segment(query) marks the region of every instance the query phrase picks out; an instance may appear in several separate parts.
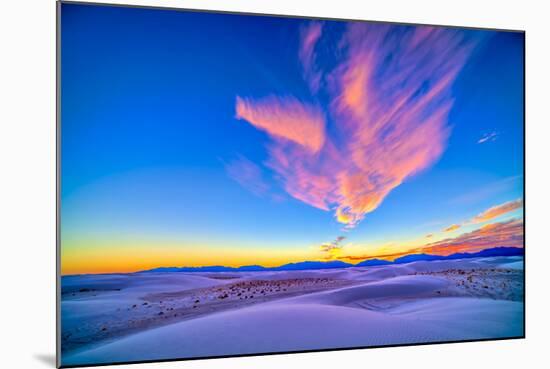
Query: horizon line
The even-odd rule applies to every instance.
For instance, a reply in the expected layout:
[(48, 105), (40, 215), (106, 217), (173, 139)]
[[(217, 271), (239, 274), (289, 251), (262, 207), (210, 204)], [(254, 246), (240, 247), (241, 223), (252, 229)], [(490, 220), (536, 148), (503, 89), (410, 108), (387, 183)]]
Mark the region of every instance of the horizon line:
[(390, 264), (401, 258), (416, 255), (424, 255), (444, 258), (459, 254), (472, 255), (488, 250), (497, 249), (513, 249), (524, 250), (524, 246), (496, 246), (494, 247), (490, 247), (474, 252), (457, 252), (446, 255), (442, 255), (423, 253), (425, 252), (404, 254), (391, 260), (381, 259), (379, 255), (368, 257), (355, 263), (345, 262), (341, 258), (329, 260), (306, 260), (286, 263), (279, 265), (270, 267), (257, 264), (251, 264), (236, 266), (235, 267), (223, 265), (182, 266), (159, 266), (148, 269), (129, 272), (113, 272), (91, 273), (62, 274), (61, 277), (75, 276), (96, 275), (123, 274), (129, 274), (151, 272), (157, 269), (180, 269), (191, 268), (195, 269), (206, 268), (214, 268), (219, 267), (223, 268), (238, 269), (248, 267), (259, 267), (267, 270), (274, 269), (289, 265), (312, 262), (313, 263), (323, 263), (340, 262), (349, 265), (346, 267), (352, 267), (369, 260), (375, 260), (384, 261)]

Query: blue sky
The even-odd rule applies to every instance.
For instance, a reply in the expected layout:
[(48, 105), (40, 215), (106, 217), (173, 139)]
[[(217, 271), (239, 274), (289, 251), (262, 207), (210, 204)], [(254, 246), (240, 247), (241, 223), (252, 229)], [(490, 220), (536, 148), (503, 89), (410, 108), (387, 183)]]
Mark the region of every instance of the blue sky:
[[(444, 124), (449, 133), (442, 152), (425, 169), (407, 176), (400, 185), (392, 189), (375, 210), (361, 213), (361, 221), (351, 229), (343, 229), (331, 210), (320, 209), (294, 197), (285, 186), (285, 177), (270, 165), (270, 148), (281, 141), (250, 118), (236, 119), (236, 97), (292, 96), (308, 103), (316, 100), (326, 112), (327, 137), (331, 135), (330, 88), (312, 96), (297, 54), (308, 20), (67, 4), (62, 5), (61, 151), (62, 249), (68, 251), (93, 250), (116, 248), (118, 243), (145, 242), (152, 248), (168, 241), (176, 249), (201, 248), (206, 255), (225, 245), (254, 252), (260, 248), (277, 254), (281, 250), (302, 250), (306, 253), (344, 233), (351, 248), (412, 240), (455, 223), (464, 222), (491, 207), (523, 197), (523, 34), (503, 32), (461, 30), (466, 40), (479, 40), (449, 87), (452, 105)], [(317, 49), (317, 64), (330, 71), (344, 52), (335, 46), (347, 27), (344, 22), (323, 22), (323, 38)], [(228, 165), (245, 157), (260, 171), (264, 192), (256, 193), (228, 175)], [(193, 264), (195, 260), (174, 259), (174, 265)], [(521, 216), (521, 209), (509, 215)]]

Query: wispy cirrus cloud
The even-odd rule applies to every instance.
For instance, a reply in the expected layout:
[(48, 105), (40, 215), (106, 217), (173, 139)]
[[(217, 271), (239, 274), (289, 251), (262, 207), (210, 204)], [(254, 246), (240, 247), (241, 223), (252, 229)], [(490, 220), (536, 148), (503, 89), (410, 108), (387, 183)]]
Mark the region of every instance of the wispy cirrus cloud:
[(311, 22), (301, 29), (301, 43), (299, 51), (299, 59), (302, 65), (304, 77), (308, 84), (312, 93), (316, 93), (319, 89), (321, 84), (322, 74), (316, 64), (316, 57), (315, 48), (322, 34), (322, 22)]
[(523, 177), (521, 176), (516, 176), (506, 177), (484, 185), (477, 188), (473, 191), (462, 194), (449, 200), (449, 204), (454, 205), (466, 205), (473, 204), (490, 197), (514, 190), (514, 189), (521, 190)]
[(501, 216), (509, 213), (523, 207), (523, 199), (518, 199), (506, 202), (492, 207), (482, 212), (473, 218), (464, 222), (461, 224), (453, 224), (443, 229), (443, 232), (452, 232), (459, 229), (464, 225), (468, 225), (482, 223), (492, 220)]
[[(433, 165), (443, 153), (449, 133), (447, 118), (453, 102), (451, 88), (453, 82), (466, 61), (474, 45), (472, 41), (464, 38), (464, 33), (442, 28), (374, 25), (362, 23), (351, 23), (341, 37), (337, 51), (329, 63), (319, 63), (315, 49), (325, 36), (322, 24), (313, 22), (304, 28), (298, 54), (307, 84), (320, 87), (319, 80), (327, 80), (325, 92), (329, 100), (324, 109), (315, 103), (307, 103), (291, 95), (262, 98), (237, 98), (236, 107), (237, 117), (266, 132), (272, 139), (266, 164), (279, 177), (286, 192), (295, 198), (314, 207), (334, 212), (335, 219), (349, 229), (354, 227), (370, 212), (374, 211), (389, 193), (411, 176)], [(328, 70), (322, 69), (321, 65), (332, 65)], [(318, 101), (312, 95), (310, 101)]]
[(302, 102), (295, 98), (291, 97), (283, 97), (272, 96), (261, 99), (254, 100), (245, 98), (237, 97), (236, 102), (236, 118), (245, 120), (257, 128), (264, 131), (277, 140), (282, 139), (300, 145), (307, 150), (314, 153), (320, 150), (324, 143), (325, 139), (325, 131), (324, 129), (325, 121), (323, 112), (316, 106)]
[(261, 168), (249, 160), (242, 156), (238, 156), (240, 157), (225, 164), (225, 169), (229, 177), (236, 181), (238, 183), (244, 188), (258, 196), (262, 196), (268, 193), (270, 187), (263, 177)]
[(470, 221), (472, 223), (480, 223), (488, 221), (521, 208), (523, 207), (523, 199), (518, 199), (511, 201), (498, 205), (492, 207), (479, 214)]
[(483, 143), (495, 141), (498, 137), (498, 132), (494, 131), (493, 132), (487, 133), (482, 136), (477, 142), (479, 144), (483, 144)]

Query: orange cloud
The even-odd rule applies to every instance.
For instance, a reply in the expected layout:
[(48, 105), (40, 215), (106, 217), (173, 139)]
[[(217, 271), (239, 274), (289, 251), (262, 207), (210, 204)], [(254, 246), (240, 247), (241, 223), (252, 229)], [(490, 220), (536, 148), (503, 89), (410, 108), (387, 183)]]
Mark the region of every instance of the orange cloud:
[(475, 217), (470, 221), (473, 223), (480, 223), (488, 221), (523, 207), (523, 199), (516, 199), (518, 200), (511, 201), (492, 207), (481, 213)]
[(422, 246), (397, 252), (384, 254), (344, 255), (337, 258), (353, 261), (358, 261), (375, 258), (393, 260), (399, 257), (411, 254), (418, 254), (423, 253), (435, 255), (448, 255), (456, 253), (465, 252), (471, 253), (494, 247), (523, 247), (524, 239), (524, 226), (523, 219), (513, 219), (508, 221), (490, 224), (470, 232), (462, 234), (456, 237), (426, 244)]
[(427, 27), (389, 26), (355, 23), (349, 25), (329, 65), (335, 65), (328, 72), (316, 64), (315, 46), (326, 34), (318, 23), (311, 23), (303, 32), (299, 57), (305, 70), (304, 75), (308, 83), (316, 85), (319, 77), (327, 81), (326, 95), (329, 99), (326, 112), (291, 97), (271, 97), (259, 100), (237, 98), (237, 117), (268, 133), (273, 140), (269, 147), (269, 158), (265, 164), (276, 173), (287, 193), (305, 203), (320, 209), (333, 211), (335, 218), (347, 228), (353, 228), (370, 212), (374, 211), (391, 191), (413, 175), (433, 165), (443, 153), (449, 133), (447, 118), (452, 105), (451, 86), (474, 46), (464, 38), (464, 33), (449, 29)]
[(523, 219), (513, 219), (508, 221), (490, 224), (473, 231), (466, 233), (456, 237), (443, 240), (428, 244), (422, 248), (423, 252), (428, 253), (446, 255), (458, 252), (476, 252), (487, 248), (503, 246), (510, 247), (523, 247), (524, 233), (524, 226)]
[(433, 236), (433, 234), (428, 234), (424, 237), (427, 238), (432, 238)]
[(254, 100), (237, 97), (236, 102), (236, 115), (238, 119), (244, 119), (256, 127), (275, 137), (285, 139), (303, 146), (312, 152), (317, 152), (323, 144), (325, 139), (324, 122), (324, 117), (322, 111), (314, 106), (300, 102), (299, 100), (291, 97), (280, 97), (272, 96), (258, 100)]
[(460, 228), (462, 226), (458, 224), (454, 224), (444, 229), (444, 232), (451, 232), (456, 230)]

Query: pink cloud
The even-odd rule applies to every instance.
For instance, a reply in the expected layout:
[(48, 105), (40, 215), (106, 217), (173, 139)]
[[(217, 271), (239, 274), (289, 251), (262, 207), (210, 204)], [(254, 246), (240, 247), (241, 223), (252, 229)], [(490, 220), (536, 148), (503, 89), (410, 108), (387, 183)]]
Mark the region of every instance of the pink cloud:
[[(298, 53), (305, 71), (314, 69), (327, 81), (326, 94), (329, 100), (326, 111), (292, 97), (270, 97), (258, 100), (237, 98), (237, 117), (268, 133), (272, 139), (266, 164), (280, 179), (287, 193), (305, 203), (334, 213), (335, 218), (347, 228), (353, 228), (370, 212), (374, 211), (392, 190), (412, 176), (433, 165), (444, 151), (449, 133), (448, 115), (453, 103), (451, 91), (452, 84), (470, 54), (473, 45), (462, 38), (463, 33), (448, 29), (428, 27), (401, 27), (355, 23), (350, 24), (338, 45), (333, 68), (327, 74), (315, 66), (315, 46), (326, 34), (318, 23), (311, 23), (302, 34), (301, 48)], [(309, 84), (316, 83), (315, 73), (303, 73)]]
[(510, 212), (514, 211), (523, 207), (523, 199), (518, 199), (516, 200), (510, 201), (490, 208), (481, 213), (472, 219), (471, 223), (480, 223), (488, 221)]
[(489, 224), (470, 232), (462, 234), (454, 238), (450, 238), (428, 244), (420, 249), (426, 253), (446, 255), (459, 252), (476, 252), (487, 248), (503, 246), (512, 247), (523, 247), (524, 237), (524, 225), (522, 218), (507, 221)]
[(302, 65), (304, 76), (312, 92), (315, 93), (319, 90), (322, 76), (321, 72), (319, 71), (315, 61), (316, 56), (315, 47), (322, 34), (322, 23), (318, 22), (310, 22), (307, 26), (302, 28), (299, 53), (299, 58)]
[(236, 102), (236, 115), (238, 119), (244, 119), (257, 128), (262, 130), (276, 138), (281, 138), (298, 144), (312, 152), (317, 152), (323, 144), (325, 139), (324, 125), (325, 125), (323, 112), (318, 108), (312, 105), (304, 103), (293, 97), (282, 97), (273, 96), (256, 100), (237, 97)]

